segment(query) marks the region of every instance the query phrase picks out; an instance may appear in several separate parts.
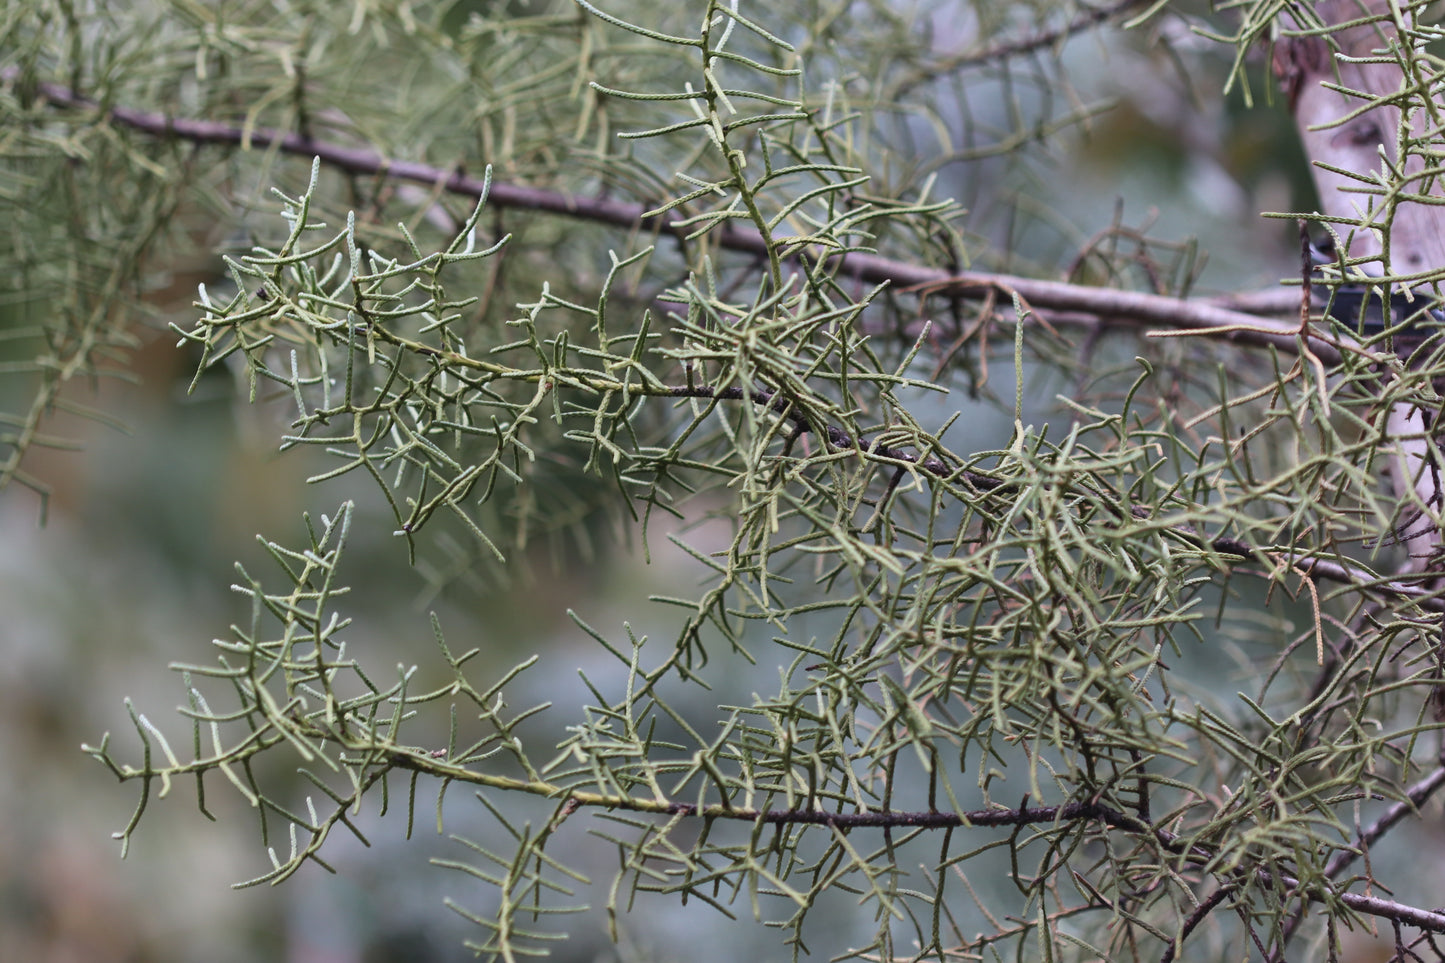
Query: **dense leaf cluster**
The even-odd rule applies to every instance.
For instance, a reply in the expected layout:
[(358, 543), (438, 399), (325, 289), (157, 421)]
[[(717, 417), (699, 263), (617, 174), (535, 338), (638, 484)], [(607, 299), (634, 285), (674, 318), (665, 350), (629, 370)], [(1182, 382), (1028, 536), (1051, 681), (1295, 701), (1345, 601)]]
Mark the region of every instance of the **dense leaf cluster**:
[[(241, 204), (229, 179), (281, 180), (287, 155), (315, 158), (301, 190), (274, 190), (187, 317), (171, 327), (205, 373), (229, 369), (251, 397), (289, 406), (280, 449), (318, 448), (332, 461), (311, 482), (338, 487), (369, 478), (408, 551), (451, 524), (493, 564), (513, 565), (536, 527), (575, 525), (600, 505), (647, 547), (669, 536), (709, 574), (696, 595), (660, 599), (677, 613), (675, 636), (651, 640), (575, 622), (578, 635), (616, 659), (622, 684), (590, 679), (587, 706), (514, 704), (519, 675), (545, 669), (536, 657), (505, 671), (449, 647), (437, 619), (430, 663), (383, 672), (351, 655), (346, 636), (365, 606), (344, 589), (347, 539), (368, 516), (346, 499), (295, 547), (267, 540), (271, 572), (240, 571), (252, 617), (183, 672), (190, 751), (138, 709), (139, 764), (102, 742), (89, 751), (143, 794), (124, 840), (174, 780), (194, 776), (200, 798), (233, 790), (256, 809), (276, 883), (325, 858), (326, 838), (365, 805), (417, 811), (463, 785), (495, 816), (509, 848), (469, 839), (451, 865), (486, 889), (457, 888), (482, 952), (507, 959), (544, 949), (588, 880), (569, 834), (578, 823), (617, 857), (605, 899), (614, 920), (643, 900), (695, 900), (775, 924), (800, 954), (830, 893), (851, 893), (875, 925), (862, 959), (1194, 959), (1336, 953), (1342, 929), (1393, 920), (1399, 946), (1445, 932), (1445, 915), (1381, 898), (1382, 866), (1350, 867), (1443, 784), (1437, 716), (1439, 596), (1431, 577), (1391, 551), (1398, 536), (1439, 519), (1428, 499), (1378, 483), (1396, 464), (1385, 421), (1392, 406), (1438, 407), (1439, 347), (1428, 338), (1403, 362), (1390, 341), (1309, 340), (1261, 317), (1285, 350), (1234, 347), (1206, 336), (1124, 341), (1109, 332), (1135, 309), (1043, 310), (1000, 275), (986, 285), (960, 279), (971, 258), (996, 258), (904, 146), (931, 122), (955, 161), (1016, 152), (1093, 113), (1008, 94), (998, 124), (973, 115), (962, 81), (1066, 94), (1069, 80), (1050, 52), (1069, 37), (1143, 5), (1046, 9), (1042, 32), (1024, 35), (970, 6), (988, 44), (957, 57), (893, 56), (926, 16), (883, 3), (782, 15), (717, 1), (627, 13), (579, 0), (575, 8), (489, 11), (461, 2), (431, 25), (408, 5), (356, 5), (352, 23), (316, 8), (283, 56), (258, 28), (196, 7), (168, 50), (194, 56), (193, 72), (150, 113), (115, 108), (173, 73), (88, 90), (135, 65), (59, 71), (56, 37), (91, 46), (80, 24), (58, 32), (12, 12), (4, 111), (16, 125), (3, 174), (55, 214), (69, 192), (120, 186), (94, 215), (72, 210), (14, 283), (46, 303), (39, 397), (13, 437), (2, 480), (26, 481), (18, 463), (68, 379), (100, 369), (129, 330), (108, 316), (155, 240), (207, 205)], [(1115, 286), (1143, 276), (1156, 295), (1180, 294), (1193, 281), (1188, 254), (1113, 240), (1081, 255)], [(140, 228), (107, 246), (110, 275), (53, 254), (116, 221)], [(736, 705), (708, 695), (713, 676), (743, 663), (767, 666), (766, 683)], [(1036, 382), (1061, 368), (1077, 382), (1049, 424), (1031, 408)], [(393, 90), (374, 72), (343, 69), (338, 51), (408, 65)], [(52, 140), (85, 157), (53, 171), (25, 157)], [(990, 446), (969, 422), (1002, 410), (1007, 440)], [(310, 783), (303, 799), (272, 778), (281, 756)], [(924, 286), (893, 284), (910, 267), (933, 272)], [(155, 119), (170, 112), (206, 117), (213, 128)], [(544, 717), (566, 728), (562, 742), (537, 736)], [(529, 821), (510, 807), (518, 796), (539, 800)], [(279, 55), (291, 86), (263, 68)]]

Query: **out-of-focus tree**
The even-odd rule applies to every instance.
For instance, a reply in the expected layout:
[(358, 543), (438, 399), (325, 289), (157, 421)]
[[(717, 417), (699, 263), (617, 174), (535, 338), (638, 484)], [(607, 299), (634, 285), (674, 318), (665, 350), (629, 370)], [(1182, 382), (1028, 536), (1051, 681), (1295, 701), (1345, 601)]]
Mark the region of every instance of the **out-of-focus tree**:
[[(1445, 921), (1401, 846), (1444, 781), (1437, 417), (1445, 365), (1437, 328), (1438, 236), (1439, 68), (1426, 4), (1245, 2), (1217, 15), (1172, 3), (807, 3), (375, 2), (81, 4), (11, 4), (0, 20), (0, 174), (9, 391), (0, 485), (50, 494), (39, 470), (59, 419), (111, 420), (84, 389), (136, 370), (164, 386), (184, 363), (192, 391), (228, 391), (284, 456), (304, 463), (329, 506), (236, 568), (245, 613), (223, 636), (183, 659), (181, 720), (130, 707), (135, 732), (86, 747), (140, 798), (122, 844), (188, 790), (207, 816), (249, 810), (271, 864), (250, 883), (285, 883), (387, 811), (456, 839), (437, 863), (478, 953), (510, 960), (554, 946), (583, 902), (600, 906), (619, 941), (638, 915), (693, 903), (775, 927), (780, 945), (864, 959), (1345, 959), (1363, 930), (1398, 961), (1439, 956)], [(1217, 187), (1233, 162), (1214, 136), (1169, 117), (1191, 98), (1243, 116), (1272, 97), (1276, 72), (1316, 170), (1320, 200), (1277, 213), (1300, 237), (1295, 285), (1256, 293), (1238, 262), (1200, 296), (1201, 248), (1091, 211), (1086, 167), (1111, 162)], [(378, 643), (363, 553), (403, 556), (452, 599), (504, 584), (567, 616), (568, 647), (526, 655), (469, 644), (478, 627), (434, 615), (422, 633)], [(660, 638), (588, 617), (583, 587), (627, 548), (703, 579), (655, 598), (674, 619)], [(1111, 115), (1077, 78), (1129, 68), (1131, 58), (1173, 59), (1180, 86)], [(1177, 131), (1157, 153), (1135, 136), (1111, 158), (1111, 136), (1130, 125)], [(178, 350), (134, 349), (160, 326)], [(181, 557), (195, 546), (184, 523), (168, 535)], [(838, 897), (854, 901), (838, 946)]]

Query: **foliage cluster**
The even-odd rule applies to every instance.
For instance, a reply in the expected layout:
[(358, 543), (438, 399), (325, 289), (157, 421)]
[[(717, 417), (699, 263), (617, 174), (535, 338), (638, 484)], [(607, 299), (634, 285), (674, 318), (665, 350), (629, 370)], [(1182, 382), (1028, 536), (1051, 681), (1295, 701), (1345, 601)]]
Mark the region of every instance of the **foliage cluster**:
[[(964, 272), (1009, 261), (982, 241), (991, 224), (939, 195), (939, 172), (1006, 156), (1022, 169), (1066, 127), (1089, 122), (1057, 54), (1071, 35), (1126, 17), (1160, 46), (1188, 13), (1136, 4), (963, 6), (983, 45), (943, 58), (916, 38), (953, 7), (802, 3), (790, 12), (745, 9), (738, 1), (651, 6), (457, 3), (443, 9), (400, 3), (300, 6), (282, 31), (260, 5), (157, 5), (115, 41), (105, 35), (115, 11), (57, 2), (5, 13), (3, 193), (19, 225), (7, 243), (17, 358), (35, 344), (39, 391), (15, 422), (0, 480), (39, 486), (19, 465), (73, 380), (113, 372), (158, 266), (179, 246), (231, 249), (174, 336), (197, 357), (196, 379), (227, 370), (251, 400), (280, 397), (289, 408), (281, 449), (321, 449), (333, 464), (310, 480), (351, 494), (369, 478), (405, 550), (425, 552), (436, 529), (466, 534), (482, 572), (514, 564), (540, 531), (577, 529), (606, 512), (646, 550), (666, 536), (709, 573), (695, 596), (660, 598), (678, 614), (676, 636), (652, 641), (575, 620), (577, 634), (617, 659), (622, 683), (591, 680), (588, 706), (515, 705), (511, 694), (537, 658), (503, 670), (453, 646), (433, 618), (434, 652), (387, 672), (352, 656), (344, 550), (365, 515), (348, 500), (308, 524), (304, 545), (267, 540), (271, 571), (239, 570), (251, 616), (182, 673), (189, 746), (135, 709), (139, 764), (102, 741), (88, 751), (142, 793), (124, 841), (175, 781), (193, 779), (203, 812), (216, 791), (235, 792), (255, 810), (273, 865), (252, 884), (291, 878), (367, 805), (406, 810), (408, 825), (463, 786), (497, 819), (509, 848), (459, 839), (460, 910), (477, 924), (476, 949), (508, 960), (547, 948), (585, 875), (571, 855), (576, 823), (617, 856), (606, 899), (614, 920), (643, 901), (693, 900), (775, 924), (796, 954), (814, 942), (810, 913), (831, 892), (853, 893), (874, 932), (849, 954), (864, 959), (1156, 959), (1338, 954), (1345, 930), (1390, 922), (1401, 958), (1445, 930), (1445, 916), (1377, 895), (1394, 882), (1362, 856), (1445, 782), (1435, 711), (1441, 599), (1429, 577), (1403, 571), (1393, 539), (1439, 515), (1410, 485), (1394, 493), (1378, 481), (1395, 464), (1386, 422), (1393, 405), (1437, 408), (1438, 340), (1391, 354), (1392, 337), (1309, 339), (1276, 322), (1148, 340), (1116, 336), (1146, 302), (1122, 297), (1093, 310), (1043, 305), (1009, 277)], [(1085, 249), (1076, 272), (1121, 295), (1141, 283), (1188, 334), (1192, 259), (1113, 231)], [(740, 663), (767, 665), (771, 686), (736, 704), (704, 708), (713, 677)], [(1025, 410), (1033, 381), (1061, 368), (1075, 386), (1050, 425)], [(1439, 73), (1416, 26), (1390, 52), (1412, 71)], [(1243, 3), (1239, 52), (1284, 22)], [(968, 430), (977, 410), (1002, 411), (1013, 427), (1002, 446)], [(297, 158), (315, 158), (295, 187), (254, 199), (246, 191), (295, 177)], [(1210, 677), (1210, 658), (1232, 662), (1247, 690)], [(1206, 336), (1253, 333), (1274, 347), (1243, 347)], [(299, 770), (306, 792), (273, 775)], [(543, 801), (518, 818), (517, 796)]]

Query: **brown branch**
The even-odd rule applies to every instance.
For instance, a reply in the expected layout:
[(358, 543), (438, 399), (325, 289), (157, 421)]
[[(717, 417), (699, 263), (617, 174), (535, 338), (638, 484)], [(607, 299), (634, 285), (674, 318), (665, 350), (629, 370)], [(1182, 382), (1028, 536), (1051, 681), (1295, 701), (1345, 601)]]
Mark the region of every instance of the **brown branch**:
[[(1070, 803), (1058, 806), (981, 809), (961, 812), (884, 810), (847, 813), (815, 810), (760, 810), (719, 803), (706, 805), (569, 790), (551, 783), (482, 774), (422, 752), (401, 749), (383, 752), (392, 766), (463, 783), (478, 783), (555, 798), (567, 797), (566, 811), (589, 808), (780, 825), (822, 825), (838, 829), (879, 828), (1003, 828), (1050, 823), (1094, 821), (1115, 829), (1154, 839), (1163, 848), (1197, 866), (1208, 865), (1216, 854), (1200, 844), (1187, 844), (1182, 836), (1151, 825), (1131, 815), (1095, 801)], [(1428, 932), (1445, 933), (1445, 914), (1375, 897), (1349, 893), (1326, 894), (1304, 888), (1296, 878), (1262, 869), (1249, 871), (1268, 883), (1278, 883), (1313, 903), (1335, 900), (1357, 912), (1402, 922)], [(126, 770), (121, 780), (142, 776), (140, 771)]]
[[(97, 111), (111, 122), (157, 138), (172, 138), (198, 144), (226, 144), (246, 149), (268, 147), (285, 154), (319, 158), (323, 164), (354, 174), (367, 174), (423, 184), (458, 195), (479, 198), (485, 193), (491, 206), (539, 211), (627, 229), (645, 228), (679, 239), (696, 229), (677, 211), (646, 219), (647, 206), (607, 198), (579, 196), (551, 190), (470, 177), (460, 168), (447, 169), (412, 161), (389, 159), (372, 151), (265, 127), (240, 127), (223, 122), (180, 118), (123, 106), (104, 107), (79, 92), (59, 84), (40, 83), (37, 91), (56, 107)], [(944, 292), (967, 299), (980, 300), (999, 290), (1018, 294), (1032, 308), (1094, 317), (1138, 326), (1157, 325), (1171, 330), (1198, 331), (1239, 343), (1269, 346), (1294, 355), (1301, 347), (1296, 325), (1236, 309), (1279, 311), (1298, 304), (1298, 295), (1187, 301), (1161, 295), (978, 272), (958, 274), (854, 250), (837, 256), (839, 273), (863, 282), (917, 289), (921, 293)], [(758, 256), (767, 255), (770, 241), (757, 234), (726, 226), (713, 235), (723, 249)], [(1328, 364), (1339, 361), (1341, 343), (1313, 332), (1309, 338), (1309, 350)], [(14, 71), (0, 75), (5, 82), (14, 82)]]
[[(669, 804), (665, 810), (671, 814), (689, 816), (704, 815), (710, 818), (728, 818), (775, 824), (817, 824), (840, 828), (885, 827), (955, 828), (962, 827), (1011, 827), (1068, 821), (1098, 821), (1110, 827), (1153, 837), (1170, 851), (1183, 854), (1192, 864), (1207, 864), (1214, 856), (1197, 846), (1186, 847), (1181, 838), (1167, 831), (1153, 828), (1130, 815), (1095, 802), (1046, 807), (977, 810), (960, 813), (928, 812), (890, 812), (836, 813), (788, 810), (736, 810), (717, 805), (700, 808), (690, 803)], [(1445, 933), (1445, 914), (1363, 894), (1338, 893), (1331, 896), (1357, 912), (1410, 925), (1428, 932)], [(1327, 902), (1324, 895), (1303, 890), (1298, 879), (1260, 869), (1256, 873), (1265, 880), (1276, 880), (1312, 902)]]
[[(1261, 317), (1209, 303), (1147, 293), (1004, 275), (971, 272), (954, 275), (938, 281), (916, 281), (914, 286), (925, 293), (946, 293), (978, 299), (994, 289), (1015, 293), (1030, 306), (1065, 312), (1076, 312), (1138, 325), (1157, 324), (1175, 331), (1195, 331), (1237, 343), (1271, 346), (1286, 353), (1300, 353), (1299, 323)], [(844, 271), (874, 282), (898, 278), (889, 270), (896, 262), (866, 254), (848, 254)], [(1333, 364), (1340, 362), (1342, 350), (1352, 346), (1312, 331), (1308, 336), (1309, 350), (1323, 361)], [(1297, 306), (1300, 298), (1295, 294), (1290, 304)], [(929, 270), (915, 267), (913, 274)]]
[[(1422, 585), (1396, 579), (1384, 579), (1350, 563), (1310, 557), (1293, 552), (1276, 553), (1298, 573), (1316, 580), (1321, 579), (1342, 584), (1354, 585), (1364, 591), (1376, 590), (1401, 599), (1409, 599), (1425, 609), (1436, 612), (1445, 612), (1445, 599), (1429, 588)], [(1271, 560), (1266, 553), (1244, 542), (1230, 538), (1218, 538), (1209, 543), (1214, 550), (1225, 555), (1235, 555), (1270, 565)], [(1417, 579), (1424, 580), (1427, 576), (1421, 575)]]
[[(891, 283), (923, 294), (940, 292), (980, 300), (1001, 291), (1020, 297), (1029, 307), (1144, 325), (1155, 324), (1177, 331), (1196, 330), (1237, 342), (1268, 345), (1285, 352), (1298, 353), (1304, 343), (1296, 325), (1207, 303), (1139, 292), (1094, 287), (1008, 275), (971, 272), (956, 274), (863, 252), (841, 254), (840, 273), (867, 283)], [(504, 183), (492, 183), (421, 163), (387, 159), (371, 151), (268, 128), (242, 128), (220, 122), (178, 118), (121, 106), (106, 108), (66, 86), (42, 82), (38, 91), (58, 107), (99, 110), (113, 122), (159, 138), (176, 138), (199, 144), (230, 144), (245, 148), (264, 146), (294, 155), (311, 156), (347, 172), (372, 174), (431, 185), (463, 196), (486, 197), (492, 206), (542, 211), (625, 228), (636, 228), (647, 222), (643, 205)], [(924, 458), (886, 446), (873, 446), (832, 427), (824, 429), (833, 447), (866, 450), (890, 460), (915, 463), (936, 476), (949, 476), (954, 470), (935, 458)], [(1375, 581), (1347, 566), (1323, 561), (1308, 562), (1308, 574), (1350, 584), (1367, 581), (1396, 595), (1414, 597), (1426, 594), (1409, 586)], [(766, 254), (769, 243), (759, 235), (724, 227), (717, 235), (723, 248), (756, 255)], [(1258, 549), (1226, 539), (1208, 541), (1190, 535), (1191, 540), (1218, 553), (1256, 560), (1264, 558)], [(1312, 333), (1308, 337), (1308, 351), (1324, 362), (1338, 362), (1342, 343)], [(690, 231), (681, 214), (672, 212), (651, 220), (655, 230), (678, 238)], [(669, 389), (674, 396), (712, 397), (711, 387)], [(968, 478), (987, 491), (1004, 483), (972, 471)], [(769, 395), (752, 399), (771, 406), (787, 403)], [(719, 397), (744, 397), (741, 389), (727, 389)], [(789, 415), (800, 429), (810, 428), (800, 415)], [(1430, 599), (1426, 604), (1445, 611), (1445, 603)], [(13, 83), (13, 73), (1, 76)]]
[(1017, 809), (987, 809), (967, 811), (962, 813), (930, 811), (871, 811), (852, 813), (834, 813), (812, 810), (746, 810), (717, 806), (700, 807), (690, 803), (675, 803), (668, 807), (668, 814), (688, 816), (702, 815), (712, 818), (724, 817), (773, 824), (825, 825), (838, 828), (988, 828), (1011, 827), (1053, 822), (1098, 821), (1113, 828), (1137, 832), (1149, 832), (1148, 827), (1132, 816), (1097, 803), (1073, 803), (1049, 807), (1021, 807)]

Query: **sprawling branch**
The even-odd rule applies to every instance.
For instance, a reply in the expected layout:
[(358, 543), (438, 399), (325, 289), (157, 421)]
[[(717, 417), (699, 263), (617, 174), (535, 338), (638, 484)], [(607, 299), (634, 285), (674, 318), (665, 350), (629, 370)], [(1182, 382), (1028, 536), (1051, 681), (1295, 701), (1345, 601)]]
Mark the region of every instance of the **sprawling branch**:
[[(878, 810), (847, 813), (812, 809), (762, 810), (722, 804), (700, 805), (654, 798), (581, 791), (539, 779), (523, 779), (479, 771), (419, 749), (359, 745), (347, 747), (386, 759), (387, 766), (456, 782), (567, 801), (558, 811), (557, 821), (583, 808), (761, 824), (828, 826), (840, 830), (871, 828), (983, 829), (1096, 821), (1115, 830), (1151, 837), (1163, 850), (1179, 855), (1194, 865), (1206, 866), (1215, 860), (1214, 850), (1097, 801), (1079, 802), (1057, 806), (979, 809), (959, 812)], [(1403, 923), (1428, 932), (1445, 933), (1445, 912), (1427, 910), (1383, 898), (1351, 893), (1326, 893), (1316, 887), (1305, 887), (1295, 878), (1261, 869), (1254, 871), (1313, 903), (1336, 900), (1359, 913)], [(162, 775), (148, 766), (141, 769), (117, 764), (104, 745), (85, 748), (123, 782), (139, 778), (148, 783)], [(212, 771), (223, 763), (219, 758), (204, 757), (169, 767), (164, 774), (166, 779)], [(259, 739), (240, 751), (247, 758), (266, 749), (269, 740)], [(336, 732), (319, 730), (306, 734), (319, 741), (337, 741)], [(372, 771), (372, 782), (382, 777), (382, 768)]]
[[(1238, 297), (1189, 301), (1159, 295), (984, 272), (952, 273), (856, 250), (842, 255), (841, 273), (870, 284), (887, 283), (924, 295), (939, 293), (978, 300), (999, 293), (1018, 298), (1028, 308), (1180, 333), (1192, 333), (1296, 353), (1303, 349), (1323, 363), (1337, 363), (1343, 350), (1362, 350), (1312, 330), (1302, 338), (1299, 323), (1263, 316), (1299, 303), (1298, 296), (1286, 291), (1242, 302)], [(450, 170), (416, 162), (388, 159), (374, 152), (265, 127), (240, 127), (220, 122), (171, 117), (120, 105), (105, 108), (76, 90), (46, 82), (38, 90), (57, 108), (97, 110), (113, 123), (159, 138), (174, 138), (197, 144), (228, 144), (246, 149), (263, 147), (312, 158), (340, 170), (426, 184), (462, 196), (483, 197), (493, 206), (545, 212), (628, 229), (643, 226), (678, 239), (694, 230), (678, 210), (648, 219), (645, 205), (473, 178), (457, 167)], [(761, 390), (748, 399), (786, 414), (799, 432), (820, 431), (834, 449), (855, 449), (889, 461), (914, 464), (935, 477), (948, 477), (958, 470), (935, 457), (871, 443), (832, 426), (814, 426), (782, 397)], [(1412, 601), (1434, 611), (1445, 611), (1445, 602), (1406, 582), (1384, 581), (1351, 564), (1291, 555), (1286, 562), (1308, 577), (1353, 585)], [(1180, 532), (1190, 543), (1219, 555), (1275, 565), (1279, 560), (1260, 548), (1229, 538), (1208, 539), (1191, 532)], [(678, 397), (743, 399), (745, 393), (734, 387), (718, 392), (706, 385), (648, 387), (616, 383), (597, 388)], [(716, 234), (720, 246), (737, 252), (763, 256), (770, 243), (760, 235), (727, 226)], [(479, 366), (487, 363), (408, 341), (413, 350), (447, 354), (446, 361)], [(981, 490), (996, 490), (1002, 483), (984, 474), (968, 470), (967, 479)]]
[[(1265, 345), (1293, 354), (1307, 343), (1310, 352), (1327, 364), (1338, 361), (1342, 343), (1313, 330), (1302, 344), (1298, 324), (1237, 309), (1238, 304), (1273, 313), (1297, 307), (1300, 298), (1287, 292), (1247, 302), (1234, 298), (1188, 301), (1167, 296), (982, 272), (953, 273), (856, 250), (841, 255), (840, 273), (870, 284), (886, 283), (921, 293), (944, 293), (979, 300), (999, 291), (1017, 295), (1031, 309), (1082, 315), (1114, 323), (1195, 332), (1246, 344)], [(491, 206), (544, 212), (627, 229), (640, 227), (680, 239), (696, 229), (678, 210), (647, 219), (645, 205), (598, 197), (585, 197), (521, 185), (483, 181), (458, 168), (446, 169), (417, 162), (386, 158), (372, 151), (265, 127), (240, 127), (220, 122), (173, 117), (119, 105), (105, 108), (74, 89), (47, 82), (37, 88), (56, 107), (97, 111), (115, 124), (159, 138), (172, 138), (198, 144), (225, 144), (248, 148), (270, 148), (286, 154), (315, 158), (338, 170), (424, 184), (458, 195), (479, 198), (485, 193)], [(765, 256), (770, 242), (757, 234), (727, 226), (714, 234), (719, 245), (728, 251)]]
[[(189, 762), (133, 711), (144, 762), (87, 749), (142, 800), (120, 836), (128, 841), (148, 801), (174, 777), (220, 773), (292, 842), (258, 881), (282, 880), (320, 855), (330, 830), (343, 828), (378, 789), (384, 814), (397, 781), (451, 785), (554, 808), (521, 831), (504, 880), (480, 859), (456, 865), (499, 887), (496, 928), (506, 956), (514, 920), (553, 911), (544, 843), (577, 812), (626, 828), (613, 840), (636, 890), (786, 894), (811, 871), (811, 888), (794, 900), (801, 918), (823, 890), (851, 887), (850, 873), (876, 887), (879, 958), (891, 958), (893, 918), (918, 913), (916, 946), (949, 957), (939, 943), (951, 871), (991, 845), (1009, 849), (1043, 946), (1069, 938), (1074, 913), (1108, 911), (1122, 946), (1137, 930), (1165, 961), (1219, 908), (1238, 913), (1258, 956), (1280, 960), (1298, 921), (1318, 915), (1332, 928), (1364, 915), (1445, 935), (1445, 913), (1376, 897), (1383, 883), (1350, 865), (1445, 787), (1443, 767), (1420, 779), (1422, 717), (1399, 694), (1410, 695), (1439, 674), (1404, 661), (1428, 650), (1445, 598), (1423, 572), (1376, 573), (1344, 556), (1409, 530), (1376, 496), (1380, 464), (1401, 434), (1371, 420), (1430, 374), (1311, 323), (1311, 261), (1297, 286), (1253, 297), (1187, 298), (938, 266), (950, 262), (930, 244), (952, 203), (880, 210), (848, 193), (863, 181), (834, 176), (852, 155), (790, 100), (788, 113), (711, 124), (731, 175), (650, 215), (649, 206), (496, 181), (478, 170), (393, 159), (349, 132), (182, 118), (115, 102), (71, 77), (71, 87), (0, 71), (31, 111), (19, 120), (52, 135), (58, 128), (92, 129), (148, 164), (152, 156), (315, 159), (311, 189), (286, 199), (288, 242), (228, 262), (237, 285), (224, 307), (202, 292), (201, 315), (181, 337), (200, 347), (200, 371), (224, 362), (294, 392), (298, 416), (281, 442), (341, 459), (309, 480), (370, 473), (407, 540), (432, 518), (453, 509), (480, 545), (540, 518), (562, 530), (593, 509), (575, 478), (607, 473), (625, 501), (687, 521), (727, 514), (728, 546), (679, 544), (707, 567), (706, 590), (661, 600), (688, 613), (663, 658), (629, 627), (627, 651), (576, 619), (627, 671), (626, 691), (582, 677), (594, 697), (549, 762), (533, 758), (531, 722), (549, 703), (516, 711), (511, 671), (482, 693), (461, 667), (485, 647), (455, 657), (435, 635), (455, 675), (413, 692), (429, 674), (401, 666), (393, 686), (349, 656), (345, 619), (329, 602), (353, 509), (349, 502), (299, 549), (263, 544), (286, 574), (280, 592), (241, 571), (251, 624), (218, 641), (220, 666), (183, 666), (192, 731)], [(1216, 388), (1168, 351), (1179, 377), (1062, 356), (1062, 369), (1097, 380), (1066, 440), (1024, 425), (1025, 381), (1059, 357), (1045, 347), (1043, 365), (1019, 348), (1017, 422), (1008, 449), (950, 452), (914, 407), (918, 347), (937, 329), (933, 316), (971, 299), (934, 380), (991, 325), (1008, 325), (1022, 346), (1033, 322), (1259, 346), (1245, 389), (1220, 365), (1222, 400), (1193, 418)], [(1303, 584), (1323, 652), (1340, 603), (1356, 604), (1315, 695), (1266, 676), (1246, 721), (1169, 688), (1200, 607), (1231, 571), (1261, 575), (1273, 589)], [(444, 221), (437, 199), (448, 193), (478, 201), (451, 244), (404, 264), (372, 256), (369, 231), (310, 219), (319, 167), (380, 187), (425, 184), (422, 215)], [(571, 256), (599, 237), (636, 252), (614, 258), (592, 305), (552, 293), (501, 318), (492, 307), (514, 284), (502, 242), (478, 252), (470, 243), (486, 211), (505, 221), (592, 226), (580, 240), (545, 239)], [(756, 644), (796, 660), (781, 666), (779, 695), (696, 710), (728, 713), (716, 733), (697, 724), (689, 704), (664, 704), (659, 679), (706, 685), (700, 667), (725, 643), (750, 663)], [(616, 321), (612, 286), (690, 264), (688, 284), (668, 289), (665, 328)], [(777, 224), (824, 206), (838, 217), (805, 237), (778, 237), (752, 193), (777, 171), (822, 179), (785, 203)], [(1057, 28), (985, 51), (996, 58), (1036, 49), (1139, 4), (1139, 0), (1095, 0), (1045, 15)], [(725, 97), (706, 65), (723, 50), (712, 24), (750, 24), (711, 2), (700, 36), (672, 39), (690, 54), (700, 44), (708, 93), (661, 95), (722, 117)], [(941, 844), (934, 891), (904, 894), (894, 836)], [(296, 787), (251, 762), (290, 746), (305, 760), (306, 809), (288, 802)], [(766, 177), (743, 175), (741, 130), (771, 151), (776, 140), (804, 163), (778, 169), (766, 154)], [(923, 264), (853, 247), (871, 216), (912, 237), (890, 251)], [(402, 725), (423, 709), (451, 712), (447, 738)], [(1001, 796), (1016, 760), (1031, 767), (1024, 800)], [(1351, 804), (1364, 808), (1354, 836), (1326, 836)], [(954, 798), (977, 758), (985, 800)], [(1244, 638), (1290, 636), (1294, 608)], [(213, 711), (200, 689), (225, 684), (240, 701)], [(716, 286), (691, 241), (723, 259)], [(1219, 596), (1221, 619), (1258, 597)], [(729, 186), (738, 206), (693, 199)], [(756, 301), (737, 294), (768, 265)], [(828, 854), (805, 866), (809, 846), (828, 839)], [(1075, 846), (1104, 854), (1075, 868)], [(1276, 666), (1294, 668), (1297, 640)]]
[[(492, 785), (503, 779), (508, 788), (568, 800), (563, 814), (585, 807), (766, 824), (817, 824), (844, 830), (858, 828), (999, 828), (1074, 822), (1099, 822), (1116, 830), (1151, 836), (1165, 850), (1177, 853), (1196, 865), (1210, 864), (1216, 856), (1211, 850), (1097, 801), (1042, 807), (995, 808), (960, 812), (922, 811), (875, 811), (839, 813), (816, 810), (757, 810), (721, 804), (707, 805), (573, 791), (548, 783), (530, 782), (477, 773), (465, 767), (448, 764), (430, 755), (399, 751), (387, 755), (396, 767), (437, 775), (451, 780)], [(1354, 893), (1323, 893), (1287, 875), (1277, 875), (1274, 881), (1314, 903), (1335, 899), (1359, 913), (1404, 923), (1429, 932), (1445, 933), (1445, 912), (1427, 910), (1386, 899)]]

